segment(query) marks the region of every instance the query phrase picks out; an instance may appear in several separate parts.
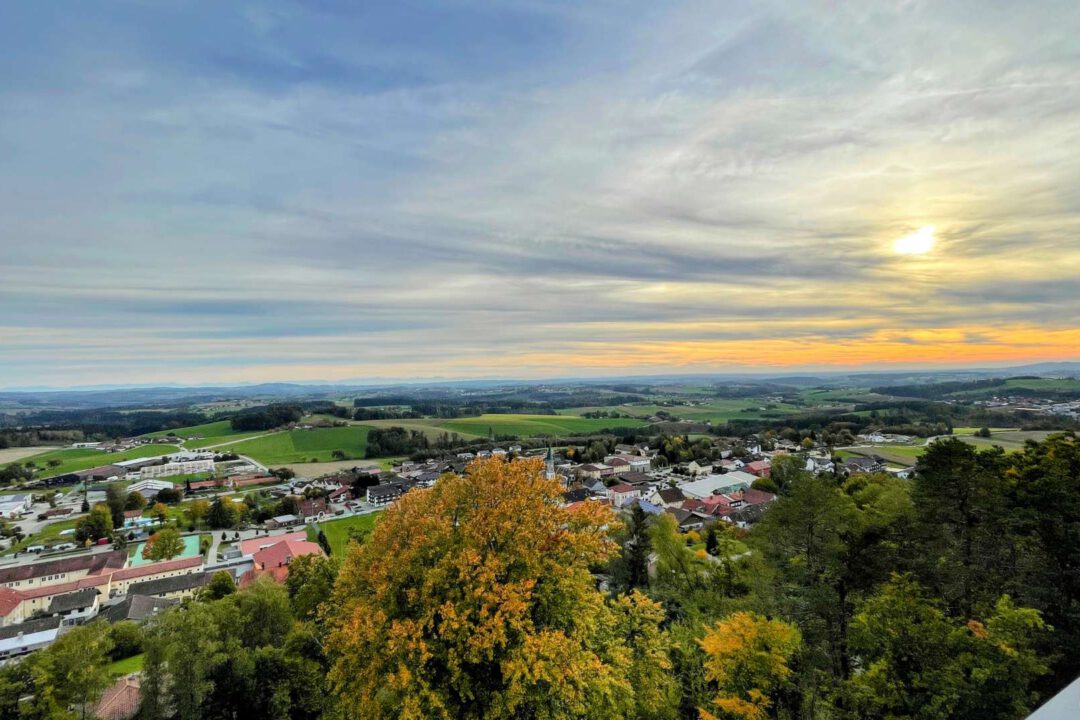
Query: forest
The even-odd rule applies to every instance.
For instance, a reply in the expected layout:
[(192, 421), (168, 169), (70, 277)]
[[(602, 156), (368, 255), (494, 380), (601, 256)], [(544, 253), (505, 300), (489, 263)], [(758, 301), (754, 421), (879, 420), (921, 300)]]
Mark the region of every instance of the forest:
[(0, 718), (71, 718), (106, 685), (108, 661), (126, 653), (144, 654), (141, 716), (147, 720), (214, 718), (387, 718), (806, 719), (1018, 720), (1080, 673), (1080, 444), (1074, 434), (1059, 434), (1010, 455), (946, 438), (931, 445), (910, 481), (883, 475), (813, 476), (790, 467), (773, 481), (781, 495), (748, 533), (722, 522), (700, 533), (680, 533), (670, 515), (651, 516), (638, 508), (617, 517), (601, 502), (562, 507), (562, 487), (544, 478), (541, 461), (477, 461), (464, 476), (445, 475), (433, 488), (408, 493), (341, 557), (297, 559), (284, 586), (265, 581), (238, 591), (227, 577), (216, 577), (205, 592), (143, 626), (90, 624), (43, 651), (0, 669)]

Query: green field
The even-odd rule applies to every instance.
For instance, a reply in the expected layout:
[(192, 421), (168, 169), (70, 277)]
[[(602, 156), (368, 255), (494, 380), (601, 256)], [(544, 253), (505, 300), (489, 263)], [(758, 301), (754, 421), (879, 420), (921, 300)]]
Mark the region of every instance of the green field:
[[(50, 477), (108, 464), (121, 460), (160, 456), (176, 452), (180, 449), (172, 445), (155, 445), (138, 446), (121, 452), (109, 453), (94, 449), (72, 448), (54, 450), (29, 457), (20, 462), (34, 462), (38, 468), (38, 477)], [(48, 462), (55, 459), (61, 461), (57, 467), (48, 467)]]
[(491, 432), (497, 435), (514, 435), (520, 437), (551, 436), (563, 436), (595, 433), (607, 428), (620, 427), (643, 427), (645, 423), (636, 419), (622, 418), (612, 419), (608, 418), (592, 419), (563, 415), (489, 414), (473, 417), (459, 418), (440, 421), (439, 427), (451, 432), (486, 437)]
[(294, 430), (275, 433), (237, 443), (228, 447), (229, 451), (249, 456), (266, 465), (279, 465), (303, 462), (328, 462), (333, 460), (331, 453), (335, 450), (343, 450), (349, 459), (364, 458), (367, 435), (370, 429), (364, 425), (335, 428), (321, 428), (309, 430)]
[(182, 441), (185, 447), (191, 449), (198, 449), (262, 435), (270, 431), (234, 431), (229, 420), (224, 420), (147, 434), (146, 437), (167, 437), (173, 434), (181, 438), (200, 436), (199, 439)]
[(359, 529), (368, 530), (372, 529), (381, 513), (371, 513), (371, 514), (352, 516), (344, 519), (321, 522), (308, 528), (308, 536), (311, 541), (316, 541), (318, 529), (322, 529), (326, 536), (331, 548), (332, 555), (339, 557), (344, 555), (348, 538), (348, 530), (355, 527)]

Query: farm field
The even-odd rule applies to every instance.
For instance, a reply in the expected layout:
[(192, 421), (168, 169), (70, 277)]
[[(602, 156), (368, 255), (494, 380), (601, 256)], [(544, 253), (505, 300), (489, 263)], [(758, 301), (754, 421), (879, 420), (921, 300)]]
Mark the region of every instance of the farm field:
[(445, 433), (457, 433), (462, 440), (472, 440), (486, 437), (486, 429), (481, 433), (480, 431), (466, 432), (448, 429), (442, 424), (453, 421), (434, 418), (412, 419), (365, 420), (362, 424), (367, 426), (380, 428), (401, 427), (407, 430), (421, 432), (431, 440), (435, 440)]
[(333, 555), (340, 558), (344, 555), (348, 538), (348, 532), (350, 528), (355, 528), (367, 530), (372, 529), (381, 513), (376, 513), (352, 516), (347, 518), (322, 522), (308, 527), (308, 540), (316, 541), (318, 529), (322, 529), (326, 536)]
[[(612, 411), (635, 416), (652, 416), (662, 411), (682, 419), (695, 422), (723, 423), (733, 419), (758, 419), (781, 416), (797, 413), (804, 410), (793, 405), (782, 403), (771, 404), (759, 399), (719, 399), (692, 405), (665, 406), (654, 404), (628, 404), (606, 407), (586, 407), (563, 410), (559, 414), (576, 415), (592, 411)], [(773, 406), (766, 409), (766, 405)]]
[(961, 440), (982, 448), (987, 448), (997, 445), (1001, 446), (1008, 452), (1022, 450), (1027, 440), (1042, 441), (1054, 431), (1022, 431), (1014, 430), (996, 431), (992, 430), (990, 439), (971, 436), (960, 436)]
[(521, 437), (528, 437), (549, 435), (562, 436), (596, 432), (606, 428), (621, 427), (644, 427), (645, 423), (636, 419), (620, 418), (592, 419), (563, 415), (487, 414), (481, 416), (442, 420), (439, 425), (447, 431), (486, 437), (490, 431), (498, 435), (515, 435)]
[(342, 450), (351, 458), (363, 459), (365, 453), (367, 434), (370, 428), (363, 426), (342, 427), (279, 432), (229, 445), (230, 451), (249, 456), (261, 463), (274, 466), (306, 462), (329, 462), (334, 459), (331, 454), (335, 450)]
[(872, 392), (867, 388), (833, 388), (831, 389), (809, 389), (800, 392), (800, 396), (809, 403), (842, 403), (847, 401), (866, 402), (886, 401), (892, 399), (890, 396)]
[(0, 449), (0, 466), (2, 466), (41, 454), (55, 450), (55, 447), (45, 446), (34, 446), (32, 447), (16, 447)]
[[(176, 452), (180, 449), (175, 445), (142, 445), (122, 452), (110, 453), (90, 448), (70, 448), (54, 450), (25, 458), (23, 462), (33, 461), (39, 468), (38, 477), (51, 477), (111, 463), (120, 460), (151, 457), (156, 457)], [(47, 467), (50, 460), (59, 460), (60, 464), (54, 467)]]

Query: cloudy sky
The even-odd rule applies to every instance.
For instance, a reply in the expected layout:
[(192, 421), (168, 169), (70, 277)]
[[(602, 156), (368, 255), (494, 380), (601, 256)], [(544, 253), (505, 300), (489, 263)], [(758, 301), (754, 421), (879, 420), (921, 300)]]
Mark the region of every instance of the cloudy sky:
[(0, 386), (500, 376), (517, 377), (787, 369), (1011, 364), (1080, 358), (1080, 5), (1074, 1), (868, 2), (658, 2), (553, 0), (147, 2), (14, 2), (0, 15)]

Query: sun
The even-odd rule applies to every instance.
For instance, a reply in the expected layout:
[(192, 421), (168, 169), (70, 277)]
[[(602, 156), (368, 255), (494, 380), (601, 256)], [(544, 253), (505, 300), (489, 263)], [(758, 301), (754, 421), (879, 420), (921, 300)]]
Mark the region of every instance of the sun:
[(933, 226), (926, 226), (913, 233), (900, 238), (894, 242), (894, 251), (899, 254), (906, 255), (922, 255), (931, 251), (935, 242)]

